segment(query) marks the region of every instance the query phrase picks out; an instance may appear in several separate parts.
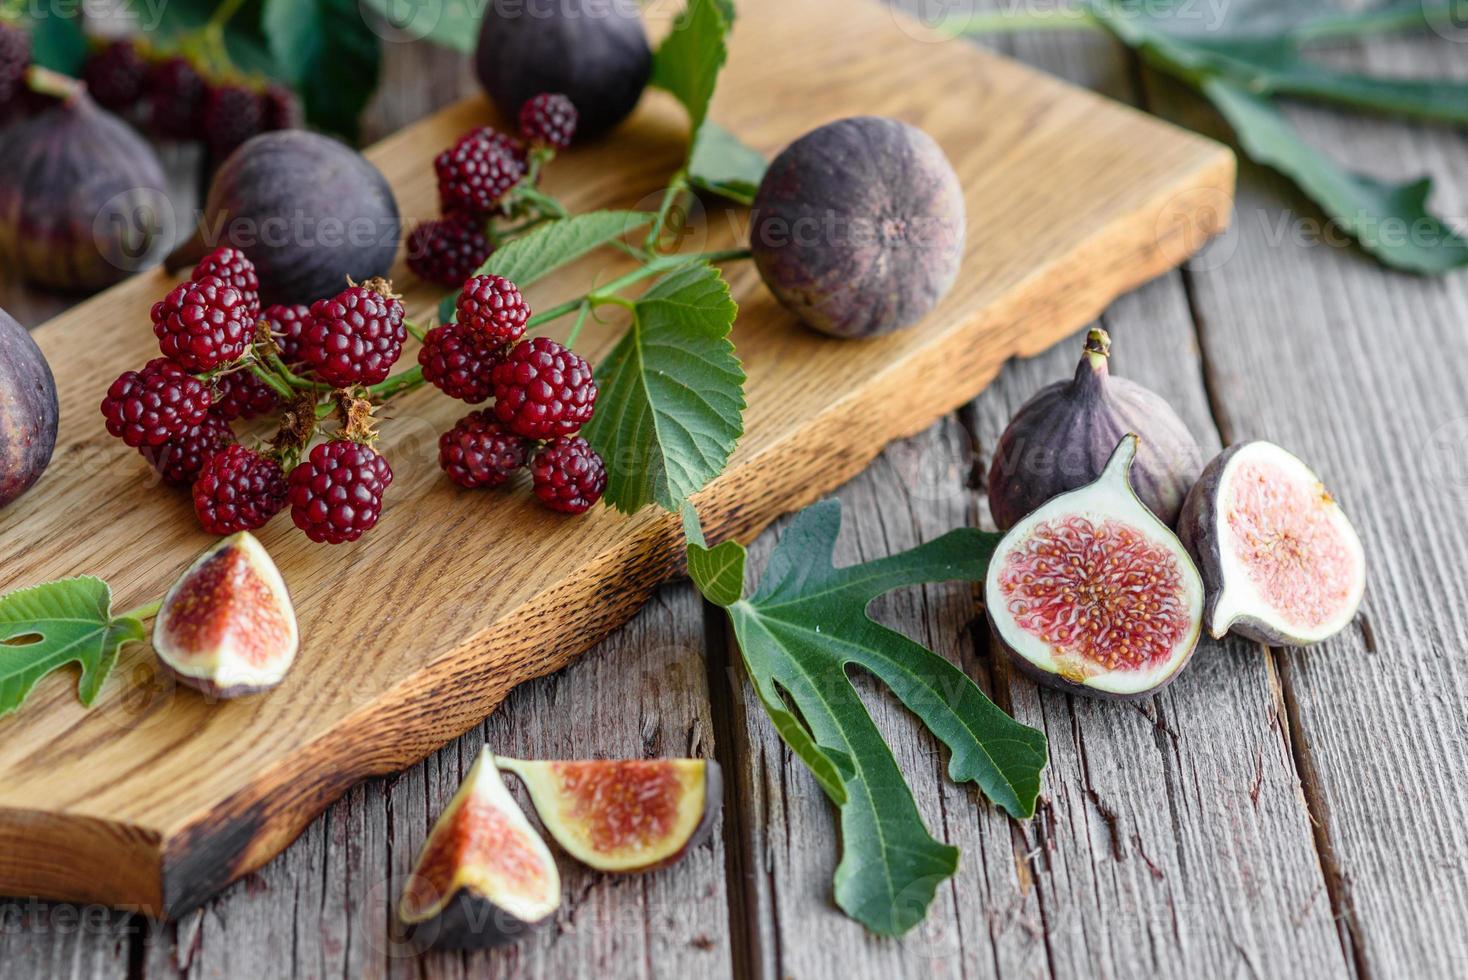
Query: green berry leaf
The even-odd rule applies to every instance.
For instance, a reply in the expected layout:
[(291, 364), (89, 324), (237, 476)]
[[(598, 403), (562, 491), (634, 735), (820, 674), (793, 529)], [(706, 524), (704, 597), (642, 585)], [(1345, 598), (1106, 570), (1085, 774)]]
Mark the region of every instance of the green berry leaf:
[(78, 696), (83, 705), (91, 706), (124, 644), (144, 640), (143, 624), (135, 618), (112, 616), (110, 587), (94, 577), (80, 577), (52, 582), (0, 596), (0, 717), (16, 709), (42, 677), (70, 663), (81, 665)]
[(655, 53), (651, 83), (671, 92), (689, 112), (693, 132), (697, 133), (707, 114), (719, 73), (727, 58), (726, 35), (732, 22), (732, 0), (688, 0), (687, 6), (674, 23), (673, 29)]
[(747, 674), (782, 738), (810, 769), (840, 812), (842, 855), (835, 874), (835, 897), (842, 910), (880, 935), (901, 935), (923, 919), (939, 884), (957, 870), (958, 850), (931, 837), (891, 752), (847, 675), (853, 665), (879, 678), (950, 749), (949, 776), (957, 782), (974, 781), (991, 801), (1015, 818), (1032, 817), (1047, 756), (1045, 735), (1006, 716), (958, 667), (909, 638), (869, 619), (867, 609), (874, 599), (896, 588), (949, 581), (981, 582), (1000, 535), (963, 527), (902, 554), (838, 570), (832, 562), (842, 512), (838, 501), (824, 501), (798, 514), (783, 535), (753, 596), (728, 605)]
[(273, 58), (300, 94), (307, 119), (317, 127), (355, 140), (359, 130), (359, 118), (378, 82), (381, 39), (363, 17), (356, 0), (265, 0), (260, 23)]
[(600, 391), (594, 418), (581, 432), (608, 464), (607, 502), (628, 514), (653, 501), (675, 513), (689, 497), (722, 471), (743, 429), (744, 375), (728, 335), (738, 309), (718, 269), (703, 261), (693, 261), (672, 270), (636, 301), (630, 328), (595, 373)]
[(406, 40), (424, 40), (466, 54), (474, 53), (478, 42), (481, 17), (485, 8), (483, 4), (469, 0), (437, 0), (427, 3), (416, 0), (363, 0), (364, 4), (378, 13), (384, 24)]
[[(629, 232), (649, 224), (655, 216), (650, 213), (633, 211), (594, 211), (553, 221), (538, 227), (498, 248), (476, 272), (482, 275), (493, 274), (509, 279), (522, 289), (551, 272), (621, 238)], [(440, 320), (446, 323), (454, 318), (459, 290), (440, 301)]]
[(747, 206), (751, 204), (768, 165), (763, 155), (711, 120), (705, 120), (697, 133), (688, 164), (688, 178), (694, 186)]

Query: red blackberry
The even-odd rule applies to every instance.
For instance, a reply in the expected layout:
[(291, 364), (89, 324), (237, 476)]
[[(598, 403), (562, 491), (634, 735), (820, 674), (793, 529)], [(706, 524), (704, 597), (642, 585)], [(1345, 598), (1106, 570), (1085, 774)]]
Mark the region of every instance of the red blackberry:
[(489, 342), (501, 345), (514, 343), (523, 337), (530, 310), (517, 286), (509, 280), (495, 275), (479, 275), (465, 281), (456, 306), (456, 321), (467, 330), (474, 332)]
[(139, 452), (167, 483), (183, 486), (193, 485), (204, 465), (215, 453), (234, 442), (235, 436), (230, 426), (223, 418), (211, 412), (198, 426), (192, 426), (157, 447), (141, 446)]
[(7, 104), (20, 95), (24, 88), (24, 80), (31, 63), (31, 42), (29, 32), (12, 24), (0, 22), (0, 106)]
[(353, 442), (337, 440), (319, 445), (312, 449), (307, 460), (293, 470), (289, 478), (293, 521), (312, 541), (336, 544), (355, 540), (376, 525), (381, 513), (383, 494), (392, 481), (393, 475), (387, 460), (370, 447)]
[(439, 443), (439, 464), (453, 482), (466, 488), (497, 487), (507, 482), (514, 472), (526, 466), (531, 443), (508, 431), (487, 411), (476, 411), (460, 419), (453, 428), (441, 435)]
[(542, 439), (571, 434), (591, 419), (598, 391), (590, 365), (583, 358), (556, 342), (544, 337), (537, 337), (511, 348), (505, 360), (492, 370), (496, 416), (513, 431), (527, 438)]
[(243, 85), (223, 84), (210, 88), (204, 100), (201, 118), (201, 124), (204, 138), (217, 160), (221, 162), (242, 144), (263, 130), (263, 105), (257, 92)]
[(267, 132), (298, 128), (301, 123), (301, 114), (298, 100), (292, 91), (279, 84), (269, 84), (261, 95), (263, 130)]
[(232, 371), (215, 378), (212, 413), (226, 420), (254, 418), (271, 411), (279, 404), (279, 396), (272, 388), (248, 369)]
[(570, 145), (574, 137), (578, 120), (577, 110), (569, 98), (561, 93), (542, 93), (526, 101), (520, 109), (518, 121), (521, 134), (528, 142), (564, 149)]
[(548, 443), (536, 454), (531, 464), (535, 494), (546, 507), (563, 513), (574, 514), (584, 513), (600, 499), (605, 489), (607, 477), (603, 461), (586, 440), (578, 436), (562, 436)]
[(431, 329), (426, 335), (418, 358), (426, 380), (449, 396), (472, 404), (484, 401), (493, 393), (491, 370), (504, 356), (504, 346), (486, 342), (481, 335), (468, 331), (458, 324), (451, 323)]
[(148, 72), (148, 64), (131, 40), (121, 39), (110, 42), (87, 56), (82, 72), (88, 91), (97, 102), (107, 109), (120, 112), (132, 107), (142, 96)]
[(191, 371), (208, 371), (242, 357), (254, 335), (254, 323), (246, 299), (240, 292), (217, 277), (206, 275), (198, 280), (180, 284), (151, 309), (153, 327), (163, 353)]
[(499, 201), (527, 172), (527, 164), (522, 149), (511, 138), (485, 127), (466, 134), (452, 147), (439, 154), (434, 163), (441, 203), (445, 212), (466, 211), (476, 214), (487, 214), (494, 210)]
[(301, 338), (311, 322), (310, 307), (303, 305), (272, 305), (262, 310), (261, 317), (267, 324), (278, 347), (282, 358), (288, 364), (301, 362)]
[(209, 253), (197, 264), (191, 277), (196, 282), (211, 274), (239, 291), (244, 300), (252, 326), (257, 322), (260, 316), (259, 281), (256, 268), (251, 260), (240, 250), (227, 246), (221, 246)]
[(482, 219), (463, 213), (451, 213), (440, 220), (424, 222), (417, 225), (409, 235), (407, 245), (407, 263), (410, 269), (422, 279), (444, 286), (459, 286), (487, 260), (493, 249), (484, 232)]
[(238, 444), (232, 444), (213, 454), (204, 465), (192, 491), (196, 514), (205, 532), (224, 535), (260, 528), (284, 508), (288, 500), (288, 485), (278, 462)]
[(403, 323), (404, 312), (400, 302), (389, 293), (385, 281), (375, 280), (365, 284), (350, 287), (331, 299), (318, 301), (310, 307), (311, 321), (300, 336), (299, 351), (301, 360), (312, 368), (322, 380), (340, 389), (357, 384), (372, 385), (385, 379), (400, 356), (407, 335)]
[(108, 431), (131, 447), (158, 446), (203, 422), (211, 406), (210, 394), (206, 385), (190, 375), (176, 363), (166, 358), (155, 358), (139, 371), (127, 371), (111, 385), (101, 406)]
[(207, 87), (204, 78), (187, 58), (175, 56), (154, 65), (149, 71), (146, 83), (149, 118), (153, 131), (162, 137), (173, 139), (192, 139), (197, 137), (202, 127), (202, 113)]

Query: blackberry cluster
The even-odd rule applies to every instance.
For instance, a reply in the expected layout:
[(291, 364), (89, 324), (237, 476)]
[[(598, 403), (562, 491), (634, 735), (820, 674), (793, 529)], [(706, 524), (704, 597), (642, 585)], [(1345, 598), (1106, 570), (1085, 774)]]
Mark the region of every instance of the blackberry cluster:
[(559, 93), (541, 93), (526, 101), (520, 110), (518, 120), (521, 135), (530, 143), (561, 149), (569, 147), (575, 135), (579, 116), (574, 105), (568, 97)]
[[(212, 77), (193, 60), (182, 54), (150, 55), (131, 39), (119, 39), (101, 44), (89, 54), (80, 73), (95, 101), (115, 113), (138, 116), (159, 138), (188, 141), (203, 140), (218, 163), (249, 138), (260, 133), (301, 126), (300, 102), (292, 91), (278, 84), (237, 77)], [(0, 25), (0, 103), (4, 102), (5, 29)]]
[(410, 232), (407, 242), (407, 262), (410, 269), (422, 279), (444, 286), (457, 286), (473, 274), (489, 257), (493, 249), (485, 233), (483, 219), (463, 212), (453, 212), (440, 219), (420, 223)]

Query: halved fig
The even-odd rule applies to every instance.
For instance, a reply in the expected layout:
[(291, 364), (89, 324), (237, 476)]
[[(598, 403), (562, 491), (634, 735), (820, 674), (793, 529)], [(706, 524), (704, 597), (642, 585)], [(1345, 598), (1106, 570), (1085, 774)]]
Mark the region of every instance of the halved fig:
[(476, 949), (513, 943), (552, 917), (562, 902), (559, 872), (550, 852), (504, 784), (491, 753), (485, 749), (430, 832), (400, 901), (398, 914), (414, 942), (426, 948)]
[(1132, 699), (1154, 693), (1175, 678), (1190, 657), (1200, 636), (1204, 594), (1202, 579), (1184, 547), (1168, 527), (1138, 499), (1127, 477), (1138, 447), (1137, 435), (1124, 435), (1096, 482), (1057, 496), (1017, 523), (1003, 538), (990, 561), (985, 584), (985, 609), (995, 634), (1017, 666), (1043, 683), (1084, 695)]
[(264, 547), (247, 531), (225, 538), (198, 558), (167, 592), (155, 622), (152, 644), (161, 662), (182, 682), (216, 698), (231, 698), (265, 691), (280, 683), (294, 661), (299, 645), (297, 620), (285, 582)]
[(1319, 642), (1343, 630), (1353, 619), (1364, 595), (1365, 554), (1354, 527), (1318, 477), (1305, 463), (1279, 446), (1261, 440), (1235, 444), (1210, 462), (1185, 502), (1179, 530), (1183, 540), (1200, 567), (1207, 590), (1205, 625), (1216, 639), (1230, 632), (1270, 645), (1304, 645)]
[(517, 774), (529, 789), (533, 804), (546, 830), (568, 854), (590, 867), (606, 872), (645, 872), (676, 862), (706, 837), (722, 801), (722, 771), (715, 761), (694, 759), (529, 761), (500, 757), (500, 767)]

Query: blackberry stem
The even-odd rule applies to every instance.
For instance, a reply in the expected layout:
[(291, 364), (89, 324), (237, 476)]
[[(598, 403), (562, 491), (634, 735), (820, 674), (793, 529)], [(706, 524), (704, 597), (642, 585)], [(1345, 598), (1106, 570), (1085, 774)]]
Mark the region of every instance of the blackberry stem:
[(381, 382), (366, 389), (369, 397), (379, 401), (386, 401), (398, 395), (421, 386), (425, 382), (422, 366), (418, 365), (392, 376)]
[(644, 242), (644, 248), (649, 252), (655, 252), (662, 236), (666, 222), (677, 200), (688, 187), (688, 178), (686, 169), (677, 172), (670, 181), (662, 199), (657, 215)]
[(252, 361), (248, 366), (250, 372), (269, 387), (279, 396), (283, 399), (290, 399), (293, 394), (292, 386), (284, 381), (276, 374), (267, 370), (259, 364)]
[(160, 611), (162, 603), (161, 599), (155, 601), (136, 608), (123, 613), (117, 618), (130, 618), (139, 620), (143, 620), (154, 616)]

